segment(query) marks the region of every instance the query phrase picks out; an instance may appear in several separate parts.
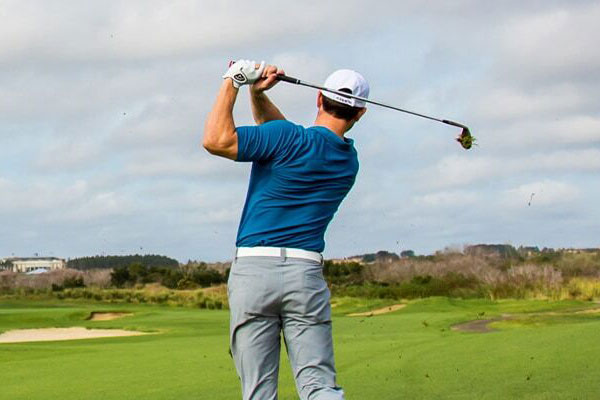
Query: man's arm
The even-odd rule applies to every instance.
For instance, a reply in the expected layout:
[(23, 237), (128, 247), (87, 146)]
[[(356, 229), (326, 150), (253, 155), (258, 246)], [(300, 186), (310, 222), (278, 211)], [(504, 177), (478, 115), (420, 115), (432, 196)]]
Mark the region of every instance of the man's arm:
[(230, 66), (223, 76), (224, 80), (219, 92), (215, 103), (205, 122), (205, 128), (203, 142), (203, 146), (212, 154), (236, 160), (238, 151), (238, 139), (233, 118), (233, 110), (239, 87), (248, 84), (252, 84), (262, 77), (265, 65), (264, 61), (258, 66), (254, 61), (246, 60), (239, 60)]
[(215, 103), (206, 120), (204, 130), (203, 145), (206, 150), (212, 154), (234, 160), (237, 158), (238, 146), (238, 141), (233, 118), (233, 108), (239, 90), (233, 86), (231, 79), (225, 79), (222, 84)]
[(259, 125), (274, 120), (285, 120), (284, 116), (281, 112), (269, 99), (264, 92), (268, 90), (278, 83), (276, 79), (277, 74), (284, 74), (283, 70), (279, 69), (275, 66), (268, 65), (263, 69), (262, 78), (250, 86), (251, 107), (254, 120)]

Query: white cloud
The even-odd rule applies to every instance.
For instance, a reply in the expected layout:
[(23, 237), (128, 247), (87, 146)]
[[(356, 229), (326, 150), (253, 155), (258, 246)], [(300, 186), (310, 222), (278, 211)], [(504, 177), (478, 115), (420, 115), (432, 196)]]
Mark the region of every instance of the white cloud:
[(498, 153), (508, 150), (516, 154), (529, 153), (542, 150), (559, 150), (580, 148), (585, 145), (597, 145), (600, 141), (600, 118), (590, 115), (581, 115), (574, 114), (561, 118), (545, 118), (539, 119), (533, 118), (525, 119), (509, 124), (496, 127), (485, 131), (485, 136), (479, 138), (482, 144)]
[(240, 164), (208, 155), (205, 150), (197, 146), (197, 155), (190, 155), (189, 153), (175, 154), (166, 154), (160, 151), (145, 151), (138, 154), (131, 160), (126, 163), (123, 171), (125, 175), (130, 175), (134, 177), (146, 177), (155, 178), (168, 176), (172, 177), (187, 178), (197, 177), (198, 178), (218, 180), (229, 180), (233, 179), (241, 182), (247, 177), (248, 173), (249, 165)]
[(60, 222), (64, 223), (77, 222), (89, 222), (107, 217), (128, 215), (136, 208), (135, 201), (126, 194), (113, 191), (107, 191), (95, 186), (84, 180), (77, 180), (68, 185), (52, 184), (40, 181), (26, 186), (20, 183), (3, 180), (0, 187), (4, 195), (0, 197), (0, 212), (11, 217), (18, 215), (28, 215), (41, 223), (50, 222)]
[(413, 197), (413, 203), (418, 207), (426, 206), (434, 208), (458, 208), (469, 207), (481, 200), (481, 196), (478, 193), (470, 191), (441, 191)]
[(61, 137), (60, 135), (58, 140), (43, 148), (35, 158), (34, 164), (36, 168), (47, 173), (53, 171), (62, 171), (70, 169), (91, 166), (98, 163), (102, 155), (102, 146), (94, 140), (95, 138), (85, 137)]
[(520, 119), (527, 119), (540, 114), (546, 115), (561, 116), (579, 109), (587, 103), (588, 98), (575, 87), (569, 86), (550, 86), (536, 92), (531, 91), (527, 92), (520, 88), (503, 87), (490, 90), (478, 99), (472, 111), (477, 118), (487, 120), (491, 122), (498, 123)]
[(447, 187), (467, 185), (480, 180), (488, 178), (497, 173), (499, 166), (497, 160), (479, 156), (449, 156), (443, 158), (432, 167), (427, 168), (423, 173), (423, 179), (420, 180), (424, 186), (431, 187)]
[(589, 115), (575, 115), (562, 119), (546, 122), (541, 126), (534, 124), (526, 124), (521, 130), (522, 134), (517, 134), (519, 140), (523, 143), (536, 144), (540, 145), (546, 142), (560, 144), (573, 144), (600, 143), (600, 118)]
[(24, 183), (11, 180), (5, 179), (0, 182), (3, 194), (0, 198), (0, 211), (8, 214), (19, 213), (37, 213), (41, 212), (46, 213), (52, 210), (63, 207), (68, 208), (83, 200), (88, 194), (90, 189), (88, 183), (83, 180), (77, 180), (68, 185), (51, 184), (42, 180)]
[(305, 77), (318, 77), (324, 80), (327, 75), (331, 72), (332, 67), (328, 61), (322, 57), (316, 56), (307, 52), (299, 51), (285, 51), (275, 54), (269, 61), (270, 63), (276, 65), (280, 68), (283, 68), (286, 74), (297, 77), (301, 79), (309, 79)]
[(525, 81), (539, 82), (540, 80), (569, 81), (574, 79), (592, 77), (600, 67), (600, 53), (592, 50), (596, 47), (596, 39), (600, 34), (600, 28), (596, 22), (600, 17), (600, 3), (568, 2), (560, 8), (550, 8), (543, 12), (532, 15), (519, 16), (513, 19), (505, 26), (499, 45), (505, 62), (503, 66), (506, 70), (519, 76)]
[(91, 222), (95, 220), (99, 220), (111, 217), (120, 217), (129, 215), (137, 209), (135, 200), (128, 196), (120, 193), (112, 192), (101, 192), (92, 194), (76, 204), (71, 208), (54, 208), (50, 214), (48, 219), (55, 222), (66, 223), (74, 222), (79, 223)]
[(445, 157), (434, 166), (426, 168), (422, 173), (422, 185), (429, 187), (450, 187), (470, 185), (482, 181), (497, 178), (506, 178), (525, 173), (568, 172), (590, 172), (600, 170), (600, 149), (593, 149), (581, 150), (568, 150), (545, 153), (534, 153), (529, 155), (516, 157), (504, 156), (474, 156), (470, 154), (461, 156), (451, 156)]
[(113, 145), (141, 148), (146, 148), (156, 146), (163, 147), (167, 144), (175, 144), (179, 142), (189, 142), (191, 135), (197, 134), (195, 145), (199, 144), (199, 139), (202, 125), (196, 118), (197, 109), (192, 108), (193, 102), (188, 100), (182, 104), (164, 95), (155, 95), (154, 97), (146, 100), (144, 105), (137, 111), (123, 113), (122, 121), (112, 134), (111, 140)]
[[(28, 57), (61, 60), (134, 60), (164, 57), (190, 56), (209, 49), (249, 47), (259, 42), (284, 39), (291, 36), (314, 34), (317, 25), (321, 34), (336, 32), (365, 17), (357, 2), (347, 0), (345, 8), (330, 2), (309, 4), (303, 3), (287, 3), (284, 8), (279, 2), (274, 1), (258, 4), (242, 3), (234, 1), (171, 1), (155, 0), (122, 2), (113, 0), (96, 3), (69, 1), (54, 1), (41, 7), (39, 2), (23, 0), (5, 2), (2, 12), (4, 16), (0, 31), (0, 58), (17, 59)], [(289, 28), (292, 18), (294, 22), (293, 33)]]
[(522, 208), (524, 204), (537, 207), (548, 207), (567, 204), (574, 204), (572, 203), (580, 198), (581, 191), (575, 184), (547, 179), (546, 180), (530, 183), (522, 184), (517, 187), (506, 190), (501, 196), (500, 201), (502, 207), (518, 208)]

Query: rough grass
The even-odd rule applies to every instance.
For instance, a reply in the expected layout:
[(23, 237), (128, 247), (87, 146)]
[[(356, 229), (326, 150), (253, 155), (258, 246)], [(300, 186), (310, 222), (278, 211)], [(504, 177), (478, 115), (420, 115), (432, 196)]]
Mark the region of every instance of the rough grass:
[[(600, 253), (574, 253), (562, 252), (542, 253), (529, 257), (508, 258), (497, 255), (465, 254), (458, 252), (446, 251), (430, 256), (409, 257), (390, 262), (376, 262), (365, 266), (362, 276), (363, 281), (392, 287), (404, 297), (424, 297), (421, 293), (428, 295), (440, 295), (458, 297), (486, 297), (491, 299), (508, 298), (547, 298), (556, 299), (567, 298), (586, 299), (599, 297), (600, 292), (592, 288), (600, 285)], [(422, 285), (425, 278), (431, 281), (431, 285)]]
[[(385, 300), (336, 298), (334, 312), (334, 336), (340, 385), (345, 388), (348, 398), (385, 400), (408, 399), (589, 399), (600, 398), (600, 350), (597, 345), (600, 316), (595, 314), (571, 316), (543, 323), (533, 320), (484, 334), (455, 332), (448, 328), (454, 324), (478, 318), (483, 312), (486, 317), (510, 313), (564, 312), (599, 305), (580, 301), (542, 301), (433, 298), (410, 301), (403, 310), (378, 316), (361, 318), (346, 317), (345, 313), (363, 311), (387, 305)], [(0, 367), (3, 383), (0, 399), (100, 399), (105, 400), (129, 398), (160, 399), (239, 399), (239, 383), (227, 351), (228, 316), (227, 311), (164, 307), (144, 304), (118, 304), (106, 305), (62, 302), (38, 303), (23, 301), (0, 302), (0, 330), (57, 326), (81, 326), (159, 331), (161, 334), (138, 337), (0, 345)], [(284, 354), (282, 358), (280, 400), (297, 399), (290, 371)], [(134, 316), (120, 320), (96, 322), (86, 320), (91, 311), (101, 311), (106, 310), (134, 312)]]
[(577, 298), (585, 300), (593, 300), (600, 299), (600, 279), (580, 278), (572, 278), (565, 287), (562, 288), (560, 298)]
[(1, 296), (0, 299), (11, 300), (25, 299), (38, 300), (53, 300), (80, 301), (85, 303), (94, 302), (115, 304), (121, 303), (136, 304), (152, 304), (179, 307), (190, 307), (208, 309), (221, 309), (228, 308), (226, 285), (221, 285), (204, 289), (184, 290), (168, 289), (156, 284), (142, 285), (137, 289), (128, 289), (76, 288), (72, 288), (55, 291), (46, 289), (36, 290), (21, 288)]
[(37, 291), (50, 290), (54, 286), (63, 286), (66, 279), (67, 281), (80, 278), (85, 286), (90, 286), (98, 288), (106, 288), (110, 286), (111, 281), (110, 274), (111, 270), (94, 270), (80, 271), (72, 269), (61, 269), (59, 270), (53, 270), (46, 273), (34, 275), (4, 271), (0, 271), (0, 292), (9, 293), (14, 292), (20, 289), (27, 291)]

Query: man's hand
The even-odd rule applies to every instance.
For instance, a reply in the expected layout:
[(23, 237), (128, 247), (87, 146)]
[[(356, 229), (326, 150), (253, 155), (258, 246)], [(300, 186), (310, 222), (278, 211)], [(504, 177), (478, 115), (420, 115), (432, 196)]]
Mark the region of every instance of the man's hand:
[(263, 60), (258, 67), (255, 61), (245, 60), (239, 60), (231, 65), (223, 76), (224, 79), (228, 78), (232, 79), (233, 86), (236, 88), (246, 84), (252, 84), (262, 77), (265, 67), (265, 63)]
[(279, 82), (276, 78), (277, 74), (283, 75), (284, 71), (272, 65), (266, 65), (264, 68), (260, 79), (257, 80), (251, 85), (250, 90), (255, 93), (260, 93), (270, 89)]

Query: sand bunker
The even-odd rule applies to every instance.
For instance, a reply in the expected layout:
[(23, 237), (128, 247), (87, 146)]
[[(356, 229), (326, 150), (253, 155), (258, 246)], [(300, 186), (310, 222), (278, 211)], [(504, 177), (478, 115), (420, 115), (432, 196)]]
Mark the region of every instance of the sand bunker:
[(133, 315), (133, 313), (125, 312), (91, 312), (90, 316), (86, 319), (93, 321), (106, 321), (113, 320)]
[(501, 318), (476, 320), (475, 320), (464, 323), (458, 324), (451, 327), (452, 330), (460, 331), (465, 332), (471, 332), (484, 333), (496, 331), (497, 330), (490, 327), (489, 328), (489, 324), (493, 322), (505, 319), (509, 319), (506, 317)]
[(407, 305), (405, 304), (397, 304), (395, 305), (389, 306), (378, 309), (373, 310), (366, 312), (358, 313), (354, 313), (348, 314), (348, 316), (355, 317), (367, 317), (393, 312), (403, 308)]
[(533, 313), (527, 313), (518, 315), (504, 314), (500, 317), (489, 319), (479, 319), (457, 324), (452, 326), (451, 329), (457, 331), (483, 333), (497, 331), (497, 329), (492, 328), (488, 325), (493, 322), (517, 319), (521, 317), (558, 316), (572, 314), (595, 314), (600, 313), (600, 308), (591, 308), (577, 311), (572, 310), (543, 312)]
[(0, 343), (14, 343), (25, 342), (48, 341), (70, 340), (96, 338), (113, 337), (134, 336), (145, 335), (145, 332), (114, 329), (88, 329), (81, 327), (71, 327), (67, 328), (58, 328), (28, 329), (12, 330), (0, 334)]

